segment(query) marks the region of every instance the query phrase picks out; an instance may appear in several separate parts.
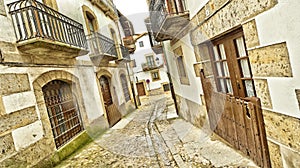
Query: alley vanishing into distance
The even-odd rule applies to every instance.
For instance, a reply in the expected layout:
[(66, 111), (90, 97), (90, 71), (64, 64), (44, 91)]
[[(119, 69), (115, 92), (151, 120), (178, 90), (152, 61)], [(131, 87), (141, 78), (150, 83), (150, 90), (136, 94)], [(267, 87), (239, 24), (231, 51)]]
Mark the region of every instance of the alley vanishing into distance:
[(141, 98), (142, 106), (137, 110), (131, 113), (103, 134), (99, 136), (76, 152), (56, 167), (58, 168), (69, 167), (96, 167), (172, 167), (239, 167), (256, 167), (254, 163), (240, 154), (235, 150), (231, 148), (219, 139), (216, 135), (211, 133), (208, 129), (199, 129), (181, 118), (177, 116), (172, 98), (169, 93), (156, 93)]

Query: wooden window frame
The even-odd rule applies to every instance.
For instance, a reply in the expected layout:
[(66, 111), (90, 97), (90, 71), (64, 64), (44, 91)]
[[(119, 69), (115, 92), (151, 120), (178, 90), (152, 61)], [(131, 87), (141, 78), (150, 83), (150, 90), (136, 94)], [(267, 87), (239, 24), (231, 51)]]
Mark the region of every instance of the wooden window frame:
[[(255, 92), (256, 93), (253, 80), (252, 78), (252, 74), (250, 65), (249, 58), (246, 48), (244, 36), (242, 28), (239, 28), (229, 33), (228, 33), (217, 39), (212, 41), (213, 45), (209, 48), (211, 60), (215, 82), (216, 83), (217, 91), (220, 92), (238, 97), (248, 97), (245, 81), (251, 81), (253, 93), (251, 96), (256, 96)], [(241, 60), (246, 60), (250, 76), (246, 77), (243, 77), (243, 73), (241, 65)], [(242, 38), (244, 47), (245, 56), (239, 56), (237, 41), (240, 38)], [(222, 87), (221, 80), (228, 80), (228, 78), (231, 83), (232, 90), (231, 94), (226, 82), (222, 84), (224, 85), (226, 90), (224, 91)], [(220, 46), (223, 45), (226, 58), (222, 58)], [(226, 74), (224, 66), (224, 62), (227, 62), (228, 74)], [(215, 50), (217, 46), (217, 51), (219, 55), (216, 57)], [(219, 71), (222, 71), (222, 76), (219, 75)], [(217, 64), (220, 63), (219, 70)], [(216, 60), (217, 57), (221, 59)]]
[[(146, 56), (145, 54), (146, 64), (150, 67), (155, 67), (156, 65), (155, 61), (154, 56), (153, 54), (147, 54)], [(148, 57), (152, 57), (152, 61), (148, 62), (147, 56)], [(149, 64), (150, 63), (152, 64)]]
[[(83, 4), (82, 8), (84, 16), (86, 28), (87, 28), (87, 31), (89, 35), (93, 33), (96, 32), (98, 32), (98, 23), (96, 15), (90, 8), (84, 5)], [(92, 18), (92, 23), (94, 30), (94, 32), (91, 29), (90, 31), (90, 27), (89, 23), (90, 23), (88, 16), (89, 17), (88, 15), (90, 15), (91, 18), (92, 16), (91, 20)]]
[[(174, 53), (176, 58), (176, 62), (178, 73), (180, 79), (180, 83), (184, 85), (190, 85), (190, 84), (187, 71), (186, 70), (185, 62), (183, 53), (182, 48), (181, 46), (177, 48), (173, 51)], [(182, 61), (182, 66), (181, 63), (179, 63), (178, 59), (181, 59)], [(183, 68), (180, 68), (181, 67)]]
[(139, 47), (144, 47), (144, 42), (143, 41), (139, 41)]
[[(151, 77), (153, 82), (156, 81), (161, 80), (161, 79), (160, 75), (159, 70), (155, 70), (150, 72), (151, 73)], [(158, 74), (158, 78), (154, 78), (154, 73), (157, 73)]]

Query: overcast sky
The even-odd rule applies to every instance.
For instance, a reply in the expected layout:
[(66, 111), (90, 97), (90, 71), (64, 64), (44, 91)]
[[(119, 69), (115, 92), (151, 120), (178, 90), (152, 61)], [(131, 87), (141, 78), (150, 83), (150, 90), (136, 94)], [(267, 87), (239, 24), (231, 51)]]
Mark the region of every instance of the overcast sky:
[(133, 23), (135, 31), (135, 33), (139, 33), (146, 32), (146, 28), (143, 20), (149, 16), (147, 2), (146, 4), (146, 0), (113, 0), (115, 5), (116, 5), (117, 9)]

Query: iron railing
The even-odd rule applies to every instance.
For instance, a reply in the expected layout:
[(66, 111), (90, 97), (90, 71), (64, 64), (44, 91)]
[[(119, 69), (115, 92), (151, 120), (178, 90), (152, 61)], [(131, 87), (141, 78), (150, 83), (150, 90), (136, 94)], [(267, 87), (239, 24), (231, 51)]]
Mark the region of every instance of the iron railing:
[(158, 66), (158, 64), (157, 66), (155, 62), (146, 62), (148, 63), (143, 63), (141, 64), (142, 66), (143, 71), (149, 71), (155, 69), (161, 68), (162, 66), (163, 65)]
[(122, 54), (122, 57), (127, 60), (130, 60), (130, 54), (128, 50), (125, 46), (121, 45), (120, 46)]
[(104, 54), (107, 55), (115, 57), (117, 57), (117, 53), (116, 46), (114, 40), (111, 39), (99, 33), (94, 33), (92, 34), (87, 36), (88, 45), (90, 50), (90, 54), (95, 56), (96, 55)]
[[(151, 0), (149, 7), (150, 15), (150, 19), (152, 30), (153, 33), (156, 34), (158, 33), (167, 16), (175, 16), (181, 14), (183, 14), (187, 12), (184, 0), (178, 0), (180, 1), (171, 0), (175, 2), (172, 3), (174, 8), (172, 11), (166, 7), (169, 5), (165, 4), (165, 0)], [(179, 2), (181, 4), (176, 4)], [(171, 1), (170, 2), (171, 4)]]
[(82, 24), (79, 23), (62, 14), (47, 6), (35, 0), (20, 0), (15, 2), (8, 4), (9, 12), (11, 14), (17, 40), (17, 42), (28, 40), (35, 38), (40, 38), (47, 39), (60, 42), (74, 46), (87, 49), (87, 45)]

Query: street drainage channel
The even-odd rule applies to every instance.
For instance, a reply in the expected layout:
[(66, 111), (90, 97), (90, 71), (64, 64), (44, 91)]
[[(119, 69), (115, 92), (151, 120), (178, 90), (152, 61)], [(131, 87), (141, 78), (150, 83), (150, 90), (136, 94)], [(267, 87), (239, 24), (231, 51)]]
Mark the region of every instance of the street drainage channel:
[(156, 101), (154, 109), (151, 113), (151, 115), (149, 119), (146, 124), (148, 125), (145, 129), (146, 135), (146, 139), (151, 153), (155, 154), (155, 155), (160, 166), (161, 167), (172, 167), (177, 164), (176, 163), (171, 153), (159, 131), (155, 123), (157, 117), (161, 115), (162, 113), (166, 108), (166, 101), (162, 100), (166, 98), (163, 98)]

